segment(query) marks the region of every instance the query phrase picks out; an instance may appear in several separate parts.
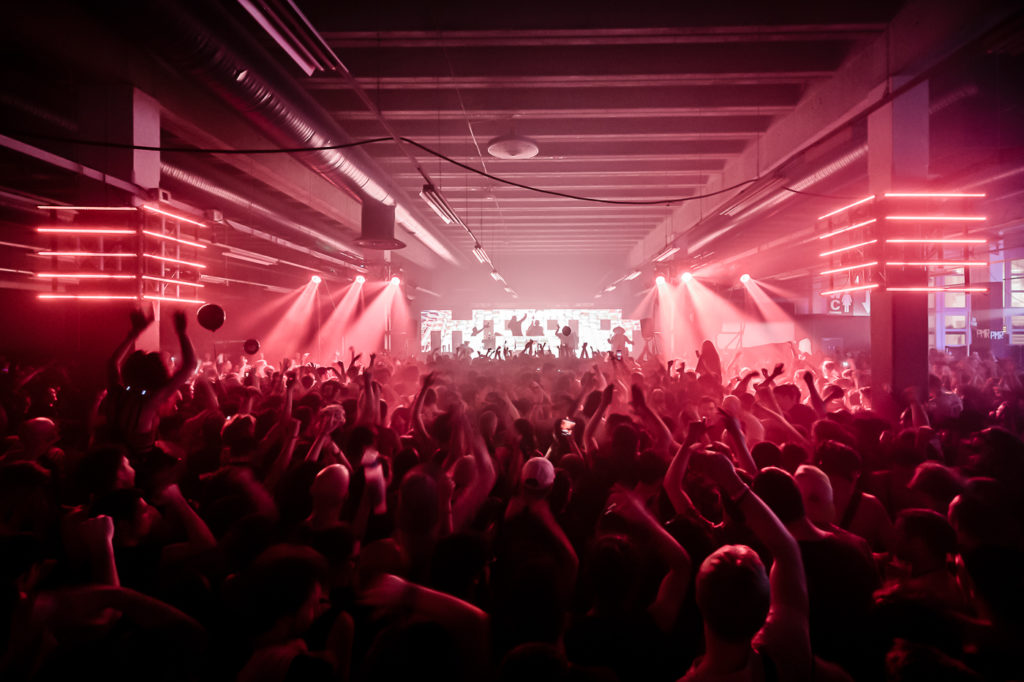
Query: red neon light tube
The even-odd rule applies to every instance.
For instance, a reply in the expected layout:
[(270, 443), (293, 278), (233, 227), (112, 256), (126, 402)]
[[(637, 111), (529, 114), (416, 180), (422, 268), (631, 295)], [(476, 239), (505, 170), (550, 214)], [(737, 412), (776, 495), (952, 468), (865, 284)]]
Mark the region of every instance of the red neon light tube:
[(36, 276), (40, 278), (77, 279), (134, 279), (136, 275), (130, 274), (116, 274), (94, 273), (37, 273)]
[(957, 239), (935, 239), (913, 238), (895, 238), (886, 240), (887, 243), (913, 243), (936, 244), (984, 244), (988, 241), (984, 239), (973, 239), (969, 238)]
[(874, 199), (876, 195), (871, 195), (864, 198), (819, 217), (818, 220), (822, 220), (845, 211), (849, 209)]
[(982, 198), (987, 195), (984, 193), (885, 193), (884, 197), (903, 198)]
[(204, 288), (204, 285), (197, 283), (158, 277), (149, 275), (143, 275), (142, 278), (148, 280), (161, 282), (170, 284)]
[(150, 236), (161, 239), (173, 241), (188, 246), (203, 249), (207, 249), (206, 245), (196, 242), (160, 233), (147, 230), (143, 230), (143, 233)]
[(892, 216), (886, 216), (886, 220), (911, 221), (944, 221), (967, 222), (980, 222), (988, 219), (983, 216), (913, 216), (896, 215)]
[(162, 215), (178, 221), (185, 222), (201, 227), (206, 227), (205, 223), (186, 217), (175, 214), (150, 205), (144, 205), (142, 208), (148, 211)]
[(102, 235), (110, 234), (129, 235), (133, 235), (137, 233), (134, 229), (112, 228), (74, 228), (52, 227), (39, 227), (36, 232), (43, 233), (80, 234), (87, 235), (91, 234)]
[(204, 268), (208, 267), (205, 265), (188, 261), (150, 254), (145, 254), (145, 256), (151, 258), (162, 261), (167, 262), (199, 268)]
[(111, 252), (107, 253), (101, 252), (75, 251), (44, 251), (36, 253), (37, 255), (44, 256), (73, 257), (137, 257), (137, 254), (124, 252)]
[(878, 261), (872, 261), (859, 264), (823, 271), (818, 274), (822, 275), (826, 275), (869, 267), (878, 265)]
[(58, 294), (39, 294), (38, 298), (44, 300), (66, 300), (70, 299), (91, 300), (136, 300), (136, 296), (108, 295), (80, 295)]
[(145, 295), (142, 297), (146, 300), (152, 300), (168, 302), (172, 302), (194, 304), (204, 304), (205, 301), (193, 299), (187, 299), (149, 295)]
[(935, 293), (952, 292), (956, 293), (975, 292), (986, 292), (987, 288), (967, 287), (956, 287), (952, 288), (934, 287), (888, 287), (887, 291), (906, 292), (924, 292)]
[(51, 205), (37, 205), (36, 209), (55, 210), (91, 211), (136, 211), (136, 207), (113, 207), (91, 206), (73, 206)]
[(868, 241), (824, 252), (820, 253), (820, 257), (824, 257), (838, 253), (844, 252), (876, 243), (878, 239), (874, 239)]
[(877, 221), (877, 219), (871, 219), (866, 221), (842, 228), (838, 230), (819, 236), (818, 239), (826, 239), (848, 231), (862, 227)]
[(867, 285), (862, 285), (843, 288), (820, 292), (820, 295), (832, 295), (842, 293), (860, 291), (873, 289), (878, 287), (878, 284), (869, 284)]
[(988, 263), (981, 261), (965, 261), (961, 262), (953, 261), (922, 261), (918, 262), (887, 262), (886, 266), (937, 266), (960, 267), (976, 267), (987, 266)]

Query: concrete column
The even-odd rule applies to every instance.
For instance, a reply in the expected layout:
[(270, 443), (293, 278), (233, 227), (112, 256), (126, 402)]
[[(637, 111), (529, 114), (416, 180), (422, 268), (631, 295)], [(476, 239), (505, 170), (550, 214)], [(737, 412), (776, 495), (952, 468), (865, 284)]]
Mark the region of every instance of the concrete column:
[[(879, 197), (894, 189), (907, 191), (926, 187), (929, 161), (929, 88), (927, 81), (913, 88), (868, 116), (869, 191)], [(871, 292), (871, 309), (872, 386), (876, 393), (890, 389), (898, 393), (910, 386), (926, 387), (928, 367), (928, 300), (926, 294), (919, 292)], [(888, 269), (886, 273), (888, 286), (924, 286), (928, 283), (925, 268)], [(878, 220), (878, 230), (880, 262), (886, 258), (885, 238), (889, 227), (885, 220)], [(897, 79), (893, 79), (892, 88), (900, 87)], [(903, 255), (912, 255), (905, 248)]]
[[(160, 105), (154, 98), (127, 83), (95, 84), (85, 89), (81, 100), (80, 119), (83, 138), (124, 145), (159, 146), (161, 141), (160, 132)], [(137, 150), (127, 148), (90, 146), (81, 148), (80, 158), (83, 164), (147, 189), (155, 190), (160, 184), (160, 152)], [(160, 303), (154, 302), (155, 322), (138, 338), (137, 347), (149, 351), (159, 350), (161, 346)], [(88, 194), (81, 197), (82, 203), (97, 205), (116, 204), (125, 201), (120, 197), (111, 197), (105, 189), (95, 189), (90, 186), (82, 190)], [(172, 345), (177, 342), (173, 339), (164, 339)]]

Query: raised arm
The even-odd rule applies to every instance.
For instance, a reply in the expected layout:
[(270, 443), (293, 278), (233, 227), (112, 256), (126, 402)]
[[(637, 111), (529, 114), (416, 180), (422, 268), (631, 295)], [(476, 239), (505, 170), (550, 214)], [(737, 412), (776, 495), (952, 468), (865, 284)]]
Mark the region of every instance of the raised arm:
[(816, 386), (814, 373), (810, 370), (806, 370), (803, 375), (803, 379), (808, 388), (811, 404), (819, 418), (824, 418), (827, 414), (825, 404), (818, 391)]
[(599, 447), (596, 439), (599, 427), (603, 424), (603, 419), (604, 415), (612, 401), (614, 390), (614, 383), (610, 383), (604, 388), (601, 401), (597, 409), (594, 414), (587, 423), (584, 432), (584, 450), (586, 454), (591, 456), (596, 454)]
[(722, 494), (732, 500), (743, 513), (746, 524), (759, 540), (770, 552), (774, 561), (770, 575), (771, 603), (771, 612), (788, 611), (790, 615), (801, 618), (806, 625), (808, 610), (807, 589), (801, 555), (797, 543), (767, 505), (740, 479), (729, 457), (721, 452), (705, 450), (693, 454), (694, 464), (714, 482)]
[(128, 334), (115, 350), (108, 360), (107, 373), (108, 389), (112, 389), (121, 385), (121, 366), (136, 340), (141, 334), (154, 320), (151, 308), (148, 313), (138, 310), (134, 310), (130, 313), (131, 329)]
[(153, 400), (156, 405), (161, 405), (192, 378), (198, 369), (199, 365), (193, 346), (187, 334), (187, 318), (184, 312), (176, 311), (173, 318), (175, 331), (178, 337), (181, 350), (181, 363), (167, 383), (155, 393)]
[(677, 618), (687, 591), (692, 570), (691, 559), (686, 551), (654, 518), (644, 507), (635, 494), (625, 491), (615, 491), (609, 498), (610, 504), (615, 505), (614, 511), (630, 522), (639, 534), (650, 543), (658, 557), (668, 566), (668, 572), (662, 580), (655, 600), (648, 608), (648, 613), (663, 632), (670, 631)]

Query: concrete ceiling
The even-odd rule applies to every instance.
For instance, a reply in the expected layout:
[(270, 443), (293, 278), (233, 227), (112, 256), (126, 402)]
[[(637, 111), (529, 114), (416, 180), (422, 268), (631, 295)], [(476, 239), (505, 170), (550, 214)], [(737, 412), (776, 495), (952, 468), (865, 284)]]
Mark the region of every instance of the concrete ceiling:
[[(891, 73), (922, 74), (1019, 10), (1019, 3), (987, 0), (970, 4), (951, 0), (823, 2), (623, 3), (511, 3), (294, 0), (394, 132), (437, 153), (387, 140), (362, 146), (356, 151), (394, 187), (396, 196), (453, 255), (448, 261), (410, 234), (399, 235), (411, 248), (395, 252), (396, 262), (417, 273), (425, 285), (455, 299), (510, 304), (472, 256), (473, 239), (465, 229), (443, 224), (417, 196), (427, 173), (515, 289), (531, 304), (568, 304), (587, 300), (634, 267), (642, 267), (670, 243), (681, 246), (677, 259), (727, 271), (739, 259), (758, 252), (764, 275), (786, 275), (803, 267), (798, 238), (829, 205), (866, 187), (865, 134), (859, 116), (888, 97)], [(17, 110), (17, 127), (50, 125), (62, 135), (77, 136), (75, 98), (62, 95), (106, 81), (133, 83), (161, 101), (164, 145), (232, 149), (282, 146), (227, 96), (195, 76), (204, 66), (166, 56), (178, 37), (143, 11), (125, 14), (52, 0), (38, 0), (8, 30), (3, 73), (13, 85), (0, 101), (5, 114)], [(359, 193), (312, 171), (304, 155), (254, 156), (167, 153), (164, 160), (268, 211), (243, 210), (168, 176), (172, 192), (197, 206), (216, 207), (269, 233), (283, 234), (305, 248), (321, 249), (325, 243), (289, 229), (289, 220), (350, 243), (358, 231)], [(327, 122), (353, 141), (390, 136), (347, 79), (332, 71), (304, 74), (236, 0), (153, 0), (164, 11), (200, 16), (241, 54), (261, 51), (254, 61), (288, 82), (294, 114)], [(1006, 92), (1007, 76), (977, 85), (970, 73), (934, 81), (933, 106), (951, 134), (966, 129), (957, 96), (1008, 117), (1020, 112), (1020, 86), (998, 101), (977, 94)], [(34, 181), (22, 172), (18, 153), (0, 153), (0, 187), (59, 200), (61, 179), (40, 171)], [(505, 160), (487, 154), (489, 139), (514, 131), (536, 141), (540, 153), (533, 159)], [(948, 174), (978, 141), (964, 137), (934, 155)], [(252, 251), (274, 251), (262, 238), (226, 231), (223, 240)], [(1020, 66), (1019, 17), (1000, 48)], [(1005, 150), (1018, 138), (1002, 134), (987, 150), (1004, 162), (1020, 162)], [(561, 197), (509, 185), (501, 180), (603, 202)], [(75, 147), (35, 142), (74, 159)], [(572, 256), (572, 278), (564, 277), (565, 254)], [(785, 194), (784, 187), (806, 188), (808, 195)], [(990, 162), (984, 155), (970, 158), (978, 167)], [(263, 5), (285, 7), (285, 0), (266, 0)], [(288, 221), (262, 220), (273, 211)]]

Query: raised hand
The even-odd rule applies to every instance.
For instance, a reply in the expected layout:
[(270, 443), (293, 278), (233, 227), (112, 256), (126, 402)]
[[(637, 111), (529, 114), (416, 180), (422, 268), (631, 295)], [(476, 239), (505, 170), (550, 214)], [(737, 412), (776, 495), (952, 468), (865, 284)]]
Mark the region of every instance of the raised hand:
[(644, 394), (643, 389), (640, 385), (634, 384), (631, 387), (631, 401), (630, 403), (634, 410), (639, 411), (646, 409), (646, 398)]
[(187, 329), (187, 317), (184, 312), (179, 310), (174, 312), (173, 321), (175, 332), (180, 336), (185, 334)]
[(138, 334), (147, 328), (154, 320), (153, 308), (149, 308), (146, 310), (138, 309), (132, 310), (129, 314), (133, 333)]

